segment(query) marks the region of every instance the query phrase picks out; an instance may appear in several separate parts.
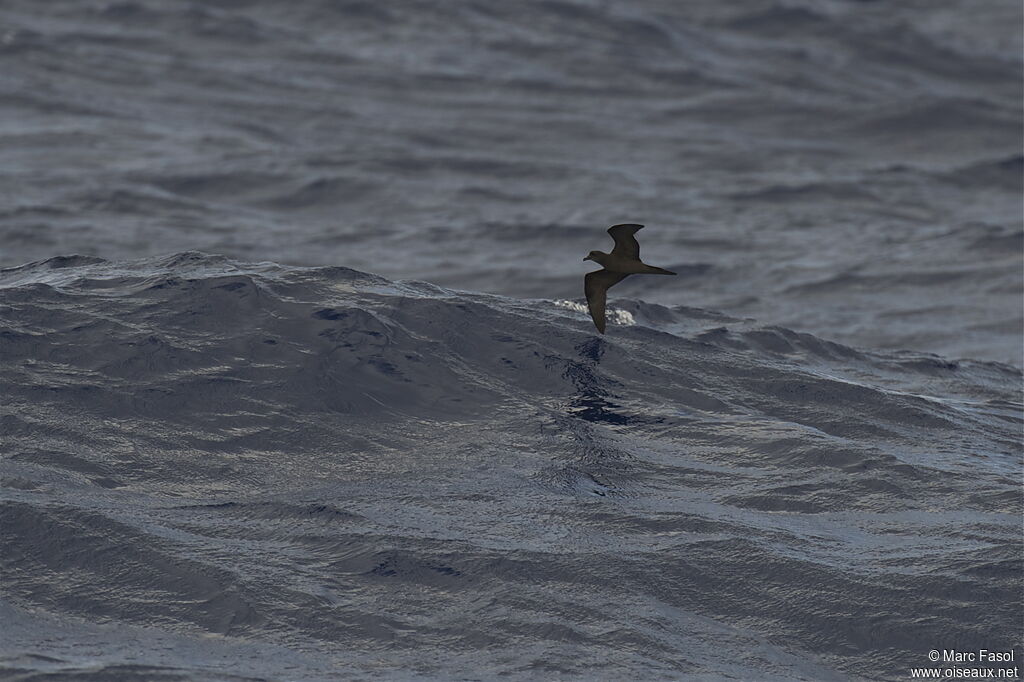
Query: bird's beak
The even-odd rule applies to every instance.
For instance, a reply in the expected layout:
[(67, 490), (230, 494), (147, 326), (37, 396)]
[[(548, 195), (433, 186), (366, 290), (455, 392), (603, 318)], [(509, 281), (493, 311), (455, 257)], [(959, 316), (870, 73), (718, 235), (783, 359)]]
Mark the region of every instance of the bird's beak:
[(591, 260), (591, 257), (589, 256), (587, 256), (583, 258), (583, 261), (590, 260)]

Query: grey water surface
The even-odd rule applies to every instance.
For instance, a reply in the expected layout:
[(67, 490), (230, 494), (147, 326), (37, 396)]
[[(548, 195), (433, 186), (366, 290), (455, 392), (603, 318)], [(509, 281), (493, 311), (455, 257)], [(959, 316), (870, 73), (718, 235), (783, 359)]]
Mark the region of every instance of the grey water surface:
[[(3, 0), (0, 9), (0, 672), (2, 680), (905, 680), (936, 649), (1014, 651), (1021, 661), (1022, 574), (1022, 6), (1017, 2), (537, 0), (482, 2)], [(605, 227), (639, 221), (643, 260), (681, 273), (676, 278), (631, 277), (610, 291), (608, 334), (599, 336), (581, 304), (585, 253), (611, 246)]]
[(341, 265), (394, 278), (414, 277), (457, 288), (526, 297), (579, 298), (584, 253), (605, 246), (600, 229), (619, 222), (645, 223), (644, 248), (683, 277), (673, 289), (635, 277), (619, 288), (647, 301), (717, 309), (857, 345), (1022, 363), (1022, 6), (1015, 0), (958, 1), (592, 0), (453, 1), (277, 0), (140, 1), (4, 0), (0, 13), (0, 264), (10, 266), (65, 253), (125, 258), (198, 250), (249, 260), (305, 265)]

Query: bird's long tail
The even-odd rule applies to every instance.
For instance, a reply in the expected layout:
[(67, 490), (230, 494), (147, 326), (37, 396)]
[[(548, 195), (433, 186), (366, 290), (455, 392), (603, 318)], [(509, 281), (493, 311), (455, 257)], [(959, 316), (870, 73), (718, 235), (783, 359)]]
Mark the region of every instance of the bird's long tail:
[(648, 270), (645, 271), (645, 274), (655, 274), (672, 275), (676, 275), (677, 273), (661, 268), (653, 266), (648, 266)]

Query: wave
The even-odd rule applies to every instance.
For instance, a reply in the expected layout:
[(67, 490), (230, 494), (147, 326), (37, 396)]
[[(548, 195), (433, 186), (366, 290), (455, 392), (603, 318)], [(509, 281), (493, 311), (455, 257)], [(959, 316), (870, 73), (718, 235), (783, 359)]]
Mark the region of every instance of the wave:
[[(290, 676), (319, 680), (337, 657), (351, 655), (353, 673), (416, 671), (430, 678), (491, 672), (526, 678), (539, 662), (566, 675), (665, 676), (752, 677), (770, 668), (777, 679), (894, 678), (932, 646), (1005, 647), (1005, 622), (1019, 611), (1020, 369), (1007, 365), (908, 352), (876, 352), (706, 310), (618, 300), (606, 336), (597, 336), (580, 302), (516, 299), (385, 278), (343, 267), (301, 268), (188, 252), (165, 257), (118, 262), (76, 255), (0, 270), (0, 369), (4, 386), (3, 567), (9, 609), (60, 615), (69, 631), (46, 654), (71, 670), (77, 644), (95, 637), (93, 621), (107, 628), (104, 665), (168, 666), (187, 678), (213, 674), (207, 659), (125, 654), (115, 642), (176, 636), (195, 646), (210, 634), (227, 635), (222, 651), (253, 642), (303, 658)], [(20, 669), (48, 669), (25, 658), (34, 636), (29, 628), (4, 650)], [(257, 678), (280, 663), (252, 654), (234, 673)], [(757, 645), (759, 660), (738, 662), (737, 655)], [(500, 644), (502, 659), (483, 653)]]

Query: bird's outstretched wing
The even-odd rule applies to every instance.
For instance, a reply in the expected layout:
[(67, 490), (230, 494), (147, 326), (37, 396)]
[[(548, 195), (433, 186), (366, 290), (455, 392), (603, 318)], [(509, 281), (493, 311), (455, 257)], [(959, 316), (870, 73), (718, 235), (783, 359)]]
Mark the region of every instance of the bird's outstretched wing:
[(609, 288), (628, 276), (628, 273), (619, 273), (603, 269), (585, 274), (585, 292), (589, 310), (597, 329), (601, 334), (605, 334), (605, 315), (607, 292)]
[(640, 248), (634, 234), (645, 226), (637, 224), (618, 224), (609, 228), (608, 232), (616, 242), (611, 254), (621, 256), (633, 259), (639, 259)]

